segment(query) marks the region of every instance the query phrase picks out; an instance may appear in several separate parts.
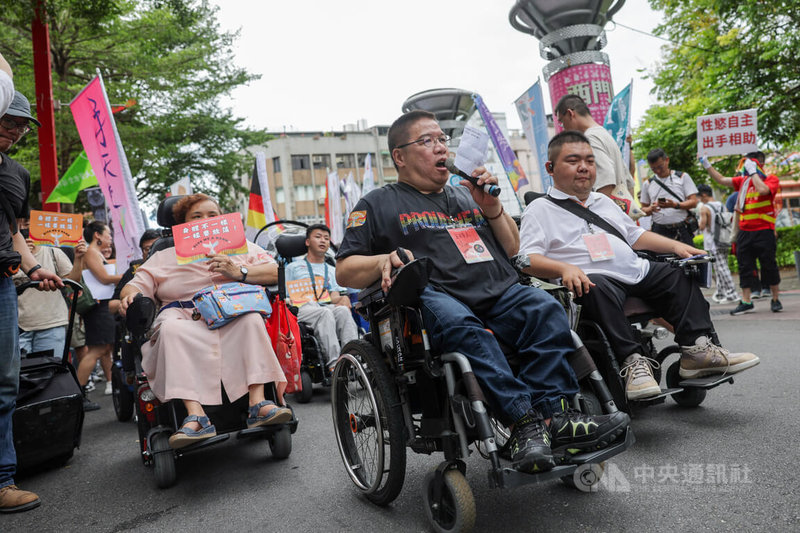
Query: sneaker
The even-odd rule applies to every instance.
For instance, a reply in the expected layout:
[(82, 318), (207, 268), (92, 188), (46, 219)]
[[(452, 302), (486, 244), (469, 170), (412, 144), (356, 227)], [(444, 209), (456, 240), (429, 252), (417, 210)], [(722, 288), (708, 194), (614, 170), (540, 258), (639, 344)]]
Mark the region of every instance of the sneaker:
[(38, 507), (41, 503), (40, 499), (35, 493), (19, 489), (16, 485), (9, 485), (0, 489), (0, 512), (7, 513), (26, 511)]
[(766, 288), (761, 290), (761, 298), (770, 298), (772, 297), (771, 290)]
[(551, 420), (549, 428), (552, 440), (553, 449), (564, 448), (583, 450), (592, 450), (605, 448), (617, 439), (622, 434), (630, 422), (629, 416), (621, 411), (606, 415), (588, 416), (572, 408), (568, 408), (562, 412), (554, 414)]
[(783, 306), (779, 300), (773, 300), (771, 301), (771, 305), (770, 307), (772, 312), (780, 312), (783, 310)]
[(91, 392), (95, 390), (97, 388), (96, 387), (93, 381), (90, 379), (87, 384), (87, 385), (84, 386), (84, 391), (87, 392)]
[(756, 290), (752, 290), (751, 293), (751, 299), (760, 299), (762, 296), (762, 291)]
[(726, 349), (714, 344), (705, 336), (701, 336), (696, 339), (694, 346), (681, 346), (682, 354), (680, 360), (680, 367), (679, 374), (681, 378), (696, 378), (713, 374), (733, 374), (759, 364), (760, 360), (757, 356), (751, 353), (731, 353)]
[(711, 296), (711, 300), (716, 303), (719, 304), (723, 303), (725, 299), (725, 298), (718, 294), (714, 294)]
[(747, 303), (741, 301), (734, 310), (730, 311), (730, 315), (735, 316), (744, 314), (748, 313), (752, 313), (755, 311), (753, 302)]
[(94, 411), (95, 410), (99, 410), (101, 406), (97, 403), (92, 401), (86, 396), (84, 396), (83, 401), (83, 408), (84, 412)]
[(527, 414), (516, 422), (508, 444), (514, 466), (518, 471), (529, 473), (550, 471), (555, 465), (550, 445), (550, 435), (540, 414), (535, 409), (530, 409)]
[(108, 396), (113, 394), (112, 385), (111, 381), (107, 382), (104, 390), (104, 395)]
[(623, 366), (620, 372), (620, 376), (626, 380), (626, 396), (628, 400), (637, 400), (655, 396), (661, 393), (661, 389), (653, 374), (652, 369), (660, 366), (658, 362), (652, 359), (643, 357), (639, 354), (633, 354), (624, 360)]
[(725, 303), (725, 304), (737, 302), (741, 300), (740, 296), (738, 294), (734, 294), (732, 295), (727, 297), (720, 303)]

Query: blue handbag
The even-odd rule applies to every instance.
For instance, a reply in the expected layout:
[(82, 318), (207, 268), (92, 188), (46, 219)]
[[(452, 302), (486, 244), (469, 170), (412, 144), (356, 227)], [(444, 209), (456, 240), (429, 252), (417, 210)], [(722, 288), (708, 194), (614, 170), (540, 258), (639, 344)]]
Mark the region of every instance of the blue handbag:
[(263, 287), (244, 283), (234, 282), (216, 286), (211, 286), (201, 290), (194, 295), (192, 300), (197, 311), (210, 329), (218, 329), (244, 314), (256, 312), (265, 317), (269, 317), (272, 310), (267, 292)]

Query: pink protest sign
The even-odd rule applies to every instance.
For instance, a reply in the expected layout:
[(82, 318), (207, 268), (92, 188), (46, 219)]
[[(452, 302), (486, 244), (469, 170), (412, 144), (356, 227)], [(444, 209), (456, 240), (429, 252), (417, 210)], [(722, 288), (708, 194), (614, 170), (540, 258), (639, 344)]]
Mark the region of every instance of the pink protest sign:
[[(607, 111), (614, 96), (610, 69), (608, 65), (590, 63), (569, 67), (553, 75), (548, 81), (552, 107), (553, 110), (561, 98), (567, 94), (574, 94), (580, 96), (586, 103), (590, 110), (592, 116), (598, 124), (603, 124)], [(563, 129), (554, 116), (555, 128), (557, 133)]]
[(208, 254), (216, 254), (235, 255), (247, 253), (247, 244), (242, 220), (240, 213), (233, 213), (189, 222), (172, 227), (178, 264), (185, 264), (204, 260)]
[(91, 81), (71, 102), (70, 107), (86, 154), (110, 210), (118, 261), (123, 272), (133, 259), (141, 257), (138, 241), (139, 237), (144, 230), (138, 203), (124, 150), (121, 143), (103, 84), (99, 76)]
[(732, 112), (701, 116), (697, 118), (697, 134), (698, 154), (708, 156), (717, 156), (745, 154), (757, 150), (757, 109), (748, 109)]

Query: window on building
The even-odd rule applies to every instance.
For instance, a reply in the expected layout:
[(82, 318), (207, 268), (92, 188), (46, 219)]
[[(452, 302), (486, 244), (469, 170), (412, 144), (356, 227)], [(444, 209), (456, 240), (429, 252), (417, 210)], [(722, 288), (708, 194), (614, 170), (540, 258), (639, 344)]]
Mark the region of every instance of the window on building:
[[(365, 153), (359, 153), (357, 156), (357, 162), (358, 168), (364, 168), (366, 157), (369, 154)], [(375, 167), (377, 163), (377, 161), (374, 153), (372, 154), (371, 155), (371, 163), (373, 167)]]
[(337, 154), (336, 159), (336, 164), (337, 168), (355, 168), (355, 158), (354, 154)]
[(308, 155), (291, 155), (292, 167), (293, 170), (305, 170), (310, 169), (310, 159)]
[(326, 186), (324, 185), (320, 185), (318, 186), (317, 187), (317, 191), (316, 198), (318, 199), (325, 198), (326, 196)]
[(381, 155), (382, 167), (386, 168), (390, 168), (393, 167), (393, 162), (391, 156), (389, 152), (382, 152)]
[(296, 185), (295, 188), (295, 201), (309, 201), (314, 200), (313, 193), (313, 186), (309, 185)]
[(281, 204), (285, 203), (285, 196), (284, 189), (282, 188), (276, 188), (275, 193), (275, 203), (277, 204)]
[(281, 171), (280, 158), (278, 157), (274, 157), (273, 159), (272, 157), (273, 172), (276, 173), (280, 173)]
[(325, 169), (331, 167), (331, 159), (329, 154), (314, 154), (312, 157), (312, 164), (314, 169)]

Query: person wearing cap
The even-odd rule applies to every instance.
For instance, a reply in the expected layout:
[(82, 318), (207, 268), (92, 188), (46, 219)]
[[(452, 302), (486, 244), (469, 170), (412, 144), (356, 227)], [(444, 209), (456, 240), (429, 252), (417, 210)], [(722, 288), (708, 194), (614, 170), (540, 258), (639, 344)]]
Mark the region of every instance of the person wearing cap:
[[(56, 274), (40, 266), (29, 249), (25, 239), (18, 230), (16, 220), (28, 217), (28, 200), (30, 185), (30, 176), (27, 170), (7, 155), (8, 150), (30, 130), (30, 123), (40, 126), (39, 122), (32, 116), (28, 100), (17, 90), (8, 106), (0, 99), (0, 109), (8, 107), (0, 117), (0, 512), (26, 511), (41, 505), (37, 494), (19, 489), (15, 484), (13, 478), (16, 471), (16, 455), (12, 432), (12, 420), (18, 391), (20, 364), (17, 295), (11, 276), (21, 268), (31, 280), (40, 282), (39, 290), (52, 290), (63, 287), (63, 283)], [(10, 68), (6, 70), (7, 63), (0, 56), (0, 87), (6, 75), (10, 77)], [(5, 90), (0, 90), (1, 99)]]

